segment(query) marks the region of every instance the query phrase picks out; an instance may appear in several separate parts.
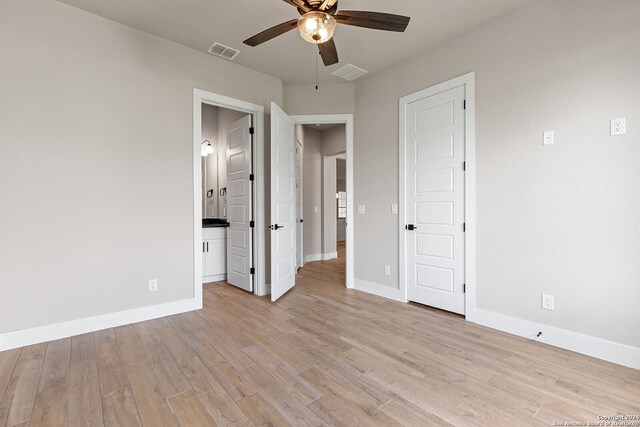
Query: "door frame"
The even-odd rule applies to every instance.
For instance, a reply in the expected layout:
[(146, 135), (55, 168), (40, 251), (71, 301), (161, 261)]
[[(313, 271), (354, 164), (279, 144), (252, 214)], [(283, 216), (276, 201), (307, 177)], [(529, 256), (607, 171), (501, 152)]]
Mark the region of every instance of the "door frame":
[(265, 156), (264, 147), (264, 106), (251, 103), (200, 89), (194, 88), (193, 93), (193, 161), (194, 195), (194, 297), (202, 303), (202, 279), (200, 275), (202, 270), (201, 246), (202, 236), (202, 225), (201, 202), (202, 195), (201, 180), (201, 154), (200, 150), (202, 138), (201, 116), (203, 103), (247, 113), (252, 115), (254, 126), (253, 168), (256, 179), (254, 183), (255, 194), (254, 213), (255, 226), (254, 231), (254, 256), (256, 272), (254, 294), (261, 296), (268, 295), (265, 278), (265, 203), (264, 196), (265, 192), (264, 163)]
[(346, 261), (346, 288), (355, 288), (354, 243), (354, 198), (353, 149), (354, 144), (353, 131), (353, 114), (327, 114), (325, 115), (295, 115), (291, 116), (295, 124), (344, 124), (346, 133), (346, 178), (347, 200)]
[(465, 219), (466, 229), (464, 234), (465, 248), (465, 282), (466, 286), (465, 299), (465, 318), (471, 321), (475, 318), (476, 286), (476, 245), (475, 224), (476, 210), (475, 175), (476, 171), (475, 156), (475, 71), (466, 74), (399, 98), (399, 217), (398, 229), (399, 237), (399, 285), (401, 298), (407, 303), (407, 287), (405, 270), (406, 254), (405, 248), (406, 242), (406, 234), (404, 229), (406, 214), (406, 132), (406, 111), (408, 104), (433, 95), (462, 86), (465, 88), (466, 109), (465, 113)]

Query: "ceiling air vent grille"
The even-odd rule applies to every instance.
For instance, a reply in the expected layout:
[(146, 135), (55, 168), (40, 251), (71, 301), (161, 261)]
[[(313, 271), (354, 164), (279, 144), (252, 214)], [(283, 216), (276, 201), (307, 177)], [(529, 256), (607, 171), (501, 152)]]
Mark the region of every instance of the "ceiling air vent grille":
[(234, 49), (216, 42), (209, 48), (208, 52), (213, 55), (221, 57), (225, 59), (232, 60), (239, 54), (238, 50)]
[(352, 81), (363, 75), (369, 72), (352, 64), (348, 64), (331, 73), (336, 76), (344, 79), (348, 81)]

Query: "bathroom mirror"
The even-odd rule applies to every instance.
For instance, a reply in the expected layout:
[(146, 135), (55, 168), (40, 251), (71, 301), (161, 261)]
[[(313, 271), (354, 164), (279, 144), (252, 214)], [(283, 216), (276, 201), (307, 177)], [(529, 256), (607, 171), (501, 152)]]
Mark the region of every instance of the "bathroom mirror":
[(219, 203), (218, 154), (214, 153), (202, 158), (202, 218), (215, 218), (219, 217), (218, 212)]

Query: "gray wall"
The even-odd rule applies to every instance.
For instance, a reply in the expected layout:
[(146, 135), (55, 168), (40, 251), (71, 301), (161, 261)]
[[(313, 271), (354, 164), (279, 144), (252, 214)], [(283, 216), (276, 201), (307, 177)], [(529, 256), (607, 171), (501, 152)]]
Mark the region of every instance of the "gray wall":
[[(322, 253), (322, 137), (322, 133), (316, 130), (297, 125), (297, 135), (303, 145), (303, 188), (304, 240), (303, 244), (304, 248), (303, 252), (304, 256), (318, 255)], [(317, 212), (313, 209), (317, 207)]]
[(327, 156), (344, 153), (346, 152), (346, 128), (344, 124), (340, 124), (331, 128), (327, 129), (322, 132), (322, 152), (323, 156)]
[[(193, 297), (193, 87), (203, 89), (267, 106), (271, 99), (281, 103), (282, 85), (280, 80), (90, 14), (51, 0), (2, 0), (0, 6), (0, 190), (4, 201), (0, 214), (0, 333)], [(159, 291), (148, 293), (148, 279), (158, 278)]]
[[(398, 217), (390, 215), (390, 205), (398, 200), (398, 98), (474, 70), (476, 74), (477, 128), (477, 303), (480, 308), (634, 346), (639, 347), (640, 255), (640, 167), (640, 78), (640, 2), (633, 0), (540, 0), (377, 74), (370, 76), (356, 85), (355, 164), (355, 204), (366, 204), (366, 215), (356, 215), (355, 232), (356, 278), (394, 287), (398, 287)], [(609, 137), (609, 119), (627, 116), (627, 136)], [(540, 310), (540, 293), (555, 294), (555, 311)], [(542, 146), (542, 132), (555, 130), (555, 146)], [(382, 265), (392, 265), (392, 278), (384, 278)]]
[(355, 108), (355, 85), (352, 83), (340, 83), (338, 84), (323, 84), (319, 85), (319, 89), (315, 91), (315, 85), (284, 85), (283, 92), (284, 103), (283, 107), (284, 111), (291, 115), (337, 114), (350, 114), (354, 112)]

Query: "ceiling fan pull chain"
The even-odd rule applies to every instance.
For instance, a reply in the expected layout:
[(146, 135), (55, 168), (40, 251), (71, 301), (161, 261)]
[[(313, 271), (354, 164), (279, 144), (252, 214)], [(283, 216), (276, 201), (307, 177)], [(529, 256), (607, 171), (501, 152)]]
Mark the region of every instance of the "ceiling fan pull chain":
[(316, 63), (316, 84), (315, 89), (318, 90), (318, 59), (319, 53), (316, 53), (315, 57)]

